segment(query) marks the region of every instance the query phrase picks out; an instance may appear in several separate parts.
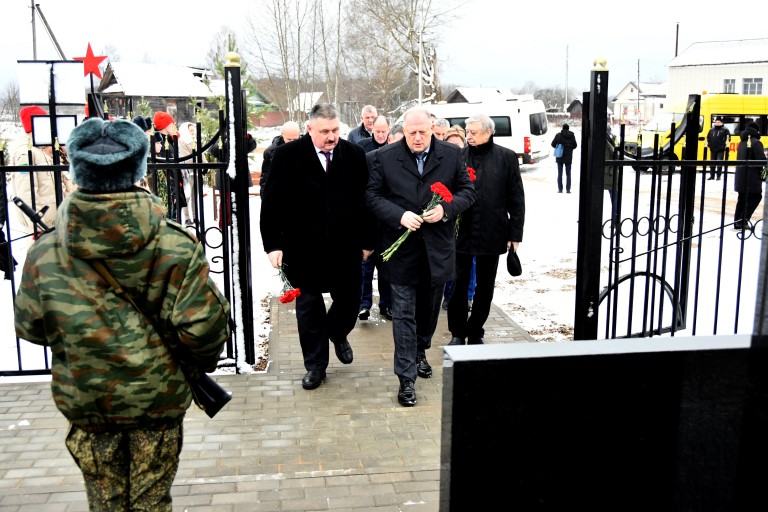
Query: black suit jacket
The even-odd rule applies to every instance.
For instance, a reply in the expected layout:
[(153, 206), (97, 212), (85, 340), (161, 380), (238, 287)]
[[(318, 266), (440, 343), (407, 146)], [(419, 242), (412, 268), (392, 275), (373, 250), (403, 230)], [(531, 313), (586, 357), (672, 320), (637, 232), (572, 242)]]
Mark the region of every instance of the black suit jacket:
[(365, 153), (359, 145), (340, 140), (333, 153), (333, 160), (327, 174), (318, 157), (310, 136), (306, 134), (297, 140), (277, 147), (272, 161), (269, 179), (269, 193), (262, 198), (260, 225), (263, 244), (266, 253), (282, 249), (284, 269), (293, 286), (311, 291), (328, 292), (332, 284), (348, 284), (359, 283), (361, 279), (360, 263), (363, 249), (374, 249), (372, 218), (365, 207), (364, 197), (368, 176)]
[(404, 140), (386, 146), (368, 154), (370, 176), (366, 198), (367, 204), (381, 224), (379, 250), (385, 250), (406, 231), (399, 222), (406, 210), (421, 214), (434, 193), (429, 188), (439, 181), (453, 193), (453, 200), (449, 203), (441, 203), (445, 212), (445, 220), (435, 223), (425, 223), (416, 231), (411, 233), (389, 261), (383, 265), (383, 276), (392, 283), (404, 285), (418, 282), (425, 252), (428, 260), (432, 284), (438, 287), (454, 277), (455, 257), (455, 236), (454, 225), (456, 216), (470, 206), (475, 198), (475, 192), (457, 146), (437, 140), (433, 136), (422, 176), (419, 175), (415, 159)]

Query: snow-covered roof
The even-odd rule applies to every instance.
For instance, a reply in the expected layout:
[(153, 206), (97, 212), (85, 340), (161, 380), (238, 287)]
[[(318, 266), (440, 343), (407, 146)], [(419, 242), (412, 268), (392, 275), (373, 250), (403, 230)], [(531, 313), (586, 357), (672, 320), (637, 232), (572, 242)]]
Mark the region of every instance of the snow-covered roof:
[(763, 63), (768, 61), (768, 38), (749, 39), (722, 41), (697, 42), (692, 44), (668, 64), (668, 68), (677, 67), (729, 64)]
[(662, 83), (641, 83), (640, 92), (641, 90), (641, 96), (648, 97), (666, 97), (667, 91), (667, 81)]
[(469, 103), (478, 103), (504, 101), (518, 97), (511, 89), (507, 88), (477, 87), (475, 88), (467, 87), (458, 87), (447, 96), (446, 101), (450, 103), (452, 99), (460, 95)]
[(215, 96), (214, 92), (208, 89), (194, 73), (200, 73), (198, 69), (181, 66), (160, 65), (144, 63), (122, 62), (111, 62), (108, 66), (101, 83), (99, 92), (106, 95), (115, 94), (137, 97), (186, 97), (205, 98)]

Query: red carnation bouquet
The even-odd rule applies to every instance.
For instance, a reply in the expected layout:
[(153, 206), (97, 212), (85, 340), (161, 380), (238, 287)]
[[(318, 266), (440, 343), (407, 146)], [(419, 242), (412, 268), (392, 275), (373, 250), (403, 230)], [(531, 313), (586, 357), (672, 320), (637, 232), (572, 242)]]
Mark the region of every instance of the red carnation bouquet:
[[(451, 203), (453, 199), (453, 195), (447, 187), (440, 182), (436, 182), (429, 188), (433, 193), (432, 198), (424, 209), (421, 215), (437, 206), (441, 201), (445, 201), (447, 203)], [(397, 249), (399, 248), (412, 231), (406, 230), (393, 244), (382, 253), (382, 257), (385, 262), (389, 260)]]
[[(476, 172), (473, 168), (468, 166), (466, 169), (469, 175), (469, 177), (470, 181), (474, 183), (475, 182), (477, 178), (476, 176)], [(459, 228), (460, 224), (461, 216), (460, 214), (456, 216), (455, 227), (455, 236), (458, 237)]]
[(299, 288), (294, 288), (289, 281), (281, 265), (278, 269), (279, 275), (283, 284), (283, 288), (282, 293), (279, 299), (280, 303), (284, 303), (282, 304), (293, 302), (301, 293)]

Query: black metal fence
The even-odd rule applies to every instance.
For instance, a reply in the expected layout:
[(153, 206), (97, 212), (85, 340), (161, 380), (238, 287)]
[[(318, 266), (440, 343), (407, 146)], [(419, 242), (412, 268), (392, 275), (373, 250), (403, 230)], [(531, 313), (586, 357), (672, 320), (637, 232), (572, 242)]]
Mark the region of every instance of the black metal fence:
[[(161, 157), (151, 146), (147, 177), (149, 189), (165, 200), (169, 218), (181, 223), (183, 218), (178, 188), (180, 183), (189, 182), (187, 202), (192, 222), (186, 226), (201, 242), (209, 262), (212, 277), (230, 302), (235, 326), (232, 338), (227, 342), (225, 355), (238, 372), (241, 364), (255, 364), (255, 353), (251, 283), (249, 217), (249, 191), (250, 181), (245, 144), (246, 125), (243, 96), (239, 86), (239, 68), (228, 68), (227, 110), (219, 112), (219, 130), (206, 141), (201, 140), (201, 128), (198, 123), (193, 153), (180, 158), (177, 141), (166, 146)], [(35, 197), (36, 180), (48, 179), (55, 185), (55, 206), (60, 204), (66, 192), (64, 186), (68, 169), (65, 156), (54, 149), (50, 160), (58, 165), (8, 166), (0, 154), (0, 182), (6, 199), (2, 205), (2, 229), (5, 240), (0, 240), (0, 249), (8, 261), (17, 263), (15, 272), (10, 268), (0, 292), (5, 303), (12, 306), (27, 249), (42, 230), (39, 226), (33, 230), (12, 200), (17, 194), (14, 185), (21, 183), (29, 186), (29, 195), (25, 200), (35, 213), (45, 206), (39, 197)], [(50, 374), (50, 356), (48, 350), (25, 342), (16, 337), (12, 317), (10, 322), (0, 323), (0, 376)]]
[(735, 167), (749, 162), (732, 160), (723, 161), (721, 179), (709, 179), (712, 161), (696, 159), (698, 146), (706, 135), (699, 133), (699, 97), (692, 96), (684, 126), (672, 128), (673, 137), (668, 142), (657, 139), (644, 151), (627, 142), (623, 126), (615, 136), (608, 128), (606, 112), (607, 100), (607, 71), (593, 71), (593, 89), (584, 95), (585, 113), (582, 134), (582, 155), (577, 273), (577, 295), (574, 327), (576, 339), (589, 339), (677, 335), (752, 334), (762, 235), (762, 208), (742, 226), (735, 222), (735, 207), (739, 196), (733, 189)]

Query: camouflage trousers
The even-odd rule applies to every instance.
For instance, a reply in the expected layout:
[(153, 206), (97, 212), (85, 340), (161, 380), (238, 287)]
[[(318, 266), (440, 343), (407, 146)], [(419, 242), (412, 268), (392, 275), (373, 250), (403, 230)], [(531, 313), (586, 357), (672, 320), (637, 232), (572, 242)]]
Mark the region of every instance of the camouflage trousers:
[(172, 511), (171, 487), (177, 471), (183, 439), (182, 425), (163, 427), (157, 430), (129, 430), (117, 432), (87, 432), (72, 424), (66, 439), (66, 446), (84, 476), (86, 491), (91, 512)]

